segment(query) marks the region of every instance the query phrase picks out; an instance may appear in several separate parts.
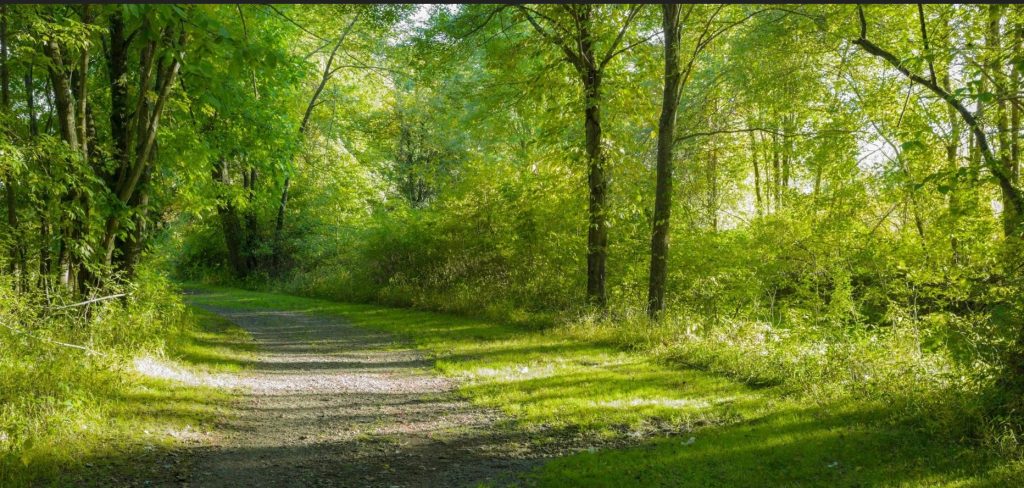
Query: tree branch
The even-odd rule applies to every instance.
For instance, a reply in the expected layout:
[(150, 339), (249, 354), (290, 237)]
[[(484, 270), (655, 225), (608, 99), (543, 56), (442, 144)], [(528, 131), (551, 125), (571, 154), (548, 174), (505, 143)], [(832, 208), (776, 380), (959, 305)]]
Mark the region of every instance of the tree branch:
[(290, 23), (298, 28), (303, 32), (319, 40), (329, 42), (329, 40), (311, 31), (286, 15), (278, 9), (272, 4), (264, 4), (264, 6), (268, 7), (272, 10), (278, 15)]
[(1024, 213), (1024, 199), (1003, 165), (1003, 161), (995, 156), (989, 144), (988, 139), (978, 122), (975, 115), (966, 108), (959, 100), (936, 83), (912, 72), (893, 54), (867, 39), (867, 24), (862, 4), (858, 6), (858, 14), (860, 22), (860, 38), (852, 41), (865, 51), (885, 61), (909, 79), (933, 92), (956, 110), (971, 129), (981, 151), (987, 168), (995, 176), (1000, 187), (1007, 195), (1019, 214)]
[[(575, 66), (579, 67), (582, 66), (582, 58), (567, 45), (562, 38), (554, 36), (541, 26), (530, 14), (531, 10), (523, 5), (516, 5), (524, 14), (527, 20), (535, 30), (544, 38), (562, 50), (568, 61)], [(550, 20), (548, 22), (554, 22)]]
[(616, 50), (636, 15), (637, 15), (642, 7), (642, 3), (631, 7), (624, 22), (612, 44), (608, 47), (608, 52), (599, 64), (599, 69), (603, 69), (619, 51)]

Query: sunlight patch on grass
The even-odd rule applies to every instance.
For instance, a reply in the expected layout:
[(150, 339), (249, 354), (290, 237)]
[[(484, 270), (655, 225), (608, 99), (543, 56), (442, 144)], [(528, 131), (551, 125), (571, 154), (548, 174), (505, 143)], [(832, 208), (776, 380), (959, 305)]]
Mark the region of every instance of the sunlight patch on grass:
[(1022, 470), (992, 463), (985, 454), (951, 444), (937, 442), (929, 435), (904, 425), (879, 426), (876, 420), (884, 415), (883, 407), (850, 406), (810, 407), (789, 403), (760, 419), (728, 425), (709, 426), (694, 432), (692, 442), (677, 437), (656, 439), (631, 448), (586, 452), (553, 460), (531, 474), (530, 481), (539, 486), (643, 487), (654, 486), (703, 487), (807, 486), (853, 487), (858, 486), (1020, 486)]
[(670, 408), (695, 408), (699, 409), (706, 408), (713, 405), (705, 400), (679, 399), (669, 399), (663, 398), (659, 399), (645, 398), (635, 398), (630, 400), (615, 400), (594, 402), (594, 406), (606, 408), (629, 409), (640, 407), (651, 406)]

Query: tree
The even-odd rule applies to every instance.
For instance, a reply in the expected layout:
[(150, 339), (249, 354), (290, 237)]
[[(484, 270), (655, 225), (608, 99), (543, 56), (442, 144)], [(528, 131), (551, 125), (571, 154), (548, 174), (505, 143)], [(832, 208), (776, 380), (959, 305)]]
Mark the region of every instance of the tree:
[[(575, 68), (583, 88), (585, 143), (588, 167), (589, 217), (587, 248), (587, 294), (589, 303), (603, 308), (607, 303), (606, 284), (606, 268), (608, 249), (607, 193), (609, 185), (603, 144), (601, 116), (602, 102), (602, 84), (608, 64), (618, 55), (629, 50), (633, 45), (620, 46), (642, 6), (630, 6), (622, 16), (617, 33), (608, 41), (602, 38), (596, 19), (612, 14), (595, 5), (577, 4), (553, 7), (549, 13), (524, 5), (517, 6), (530, 24), (542, 38), (561, 51), (566, 62)], [(607, 45), (600, 49), (602, 43)]]
[[(655, 198), (650, 253), (650, 266), (648, 285), (647, 314), (652, 319), (664, 312), (669, 250), (670, 224), (672, 208), (673, 151), (677, 138), (675, 131), (677, 113), (681, 95), (692, 75), (700, 57), (715, 39), (734, 27), (751, 18), (753, 13), (742, 16), (737, 20), (727, 20), (718, 24), (719, 16), (725, 7), (718, 6), (706, 12), (702, 8), (691, 5), (684, 10), (678, 5), (664, 4), (663, 10), (664, 56), (664, 86), (658, 130)], [(680, 47), (684, 25), (698, 33), (684, 66), (680, 64)]]
[[(665, 308), (665, 288), (667, 275), (672, 186), (673, 156), (676, 119), (683, 81), (679, 63), (679, 51), (681, 20), (680, 16), (681, 6), (676, 4), (664, 4), (662, 8), (663, 16), (664, 48), (664, 84), (661, 114), (658, 127), (657, 160), (657, 168), (651, 251), (647, 312), (650, 318), (656, 318)], [(694, 7), (689, 5), (688, 14)]]

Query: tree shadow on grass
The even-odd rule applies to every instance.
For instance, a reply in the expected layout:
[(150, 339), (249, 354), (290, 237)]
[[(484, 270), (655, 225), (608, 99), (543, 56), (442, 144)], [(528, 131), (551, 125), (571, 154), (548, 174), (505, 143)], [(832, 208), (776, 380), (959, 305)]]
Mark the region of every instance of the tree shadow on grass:
[[(495, 429), (469, 429), (439, 438), (427, 436), (372, 436), (296, 445), (223, 449), (202, 447), (151, 458), (151, 464), (137, 468), (130, 477), (113, 472), (74, 479), (77, 486), (245, 486), (406, 486), (465, 486), (716, 487), (817, 486), (840, 487), (897, 486), (1020, 486), (1021, 479), (980, 452), (943, 442), (908, 425), (887, 425), (879, 420), (889, 414), (883, 409), (852, 410), (792, 407), (751, 421), (700, 428), (690, 433), (638, 442), (623, 438), (613, 440), (588, 437), (572, 426), (539, 430)], [(192, 470), (192, 458), (213, 457), (226, 471), (245, 474), (230, 480), (216, 473)], [(121, 457), (91, 457), (82, 461), (92, 464), (125, 467), (147, 453), (130, 453)]]
[(705, 487), (821, 486), (838, 487), (895, 486), (1024, 486), (1021, 467), (998, 462), (981, 450), (950, 442), (938, 434), (924, 432), (913, 424), (887, 422), (892, 415), (885, 407), (857, 408), (836, 405), (816, 407), (789, 406), (750, 421), (704, 427), (682, 437), (659, 438), (634, 447), (573, 455), (554, 460), (526, 476), (530, 483), (545, 486), (638, 487), (642, 486)]

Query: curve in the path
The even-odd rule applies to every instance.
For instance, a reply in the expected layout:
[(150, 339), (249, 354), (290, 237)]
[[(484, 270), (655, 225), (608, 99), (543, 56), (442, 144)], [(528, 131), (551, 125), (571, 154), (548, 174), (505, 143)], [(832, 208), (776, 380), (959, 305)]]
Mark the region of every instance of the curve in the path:
[(376, 486), (396, 487), (473, 486), (483, 482), (500, 482), (536, 463), (516, 450), (524, 444), (507, 431), (495, 427), (501, 415), (472, 405), (457, 395), (452, 382), (431, 372), (431, 363), (413, 348), (398, 343), (390, 336), (354, 326), (338, 319), (292, 312), (206, 308), (247, 329), (260, 346), (259, 361), (233, 381), (246, 391), (235, 415), (225, 421), (213, 445), (193, 451), (190, 473), (176, 483), (191, 486), (285, 487), (290, 486)]

